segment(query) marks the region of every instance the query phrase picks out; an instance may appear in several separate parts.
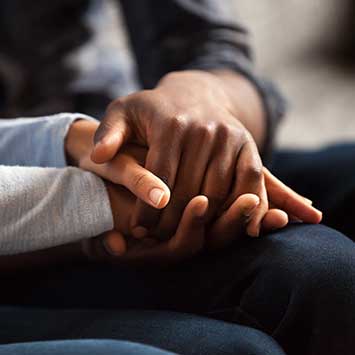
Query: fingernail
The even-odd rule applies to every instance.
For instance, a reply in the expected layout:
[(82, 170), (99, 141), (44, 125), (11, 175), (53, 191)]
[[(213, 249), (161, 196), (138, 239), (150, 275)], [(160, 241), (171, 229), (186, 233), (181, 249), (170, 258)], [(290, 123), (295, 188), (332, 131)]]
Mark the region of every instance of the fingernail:
[(196, 213), (197, 217), (204, 217), (206, 215), (208, 208), (208, 203), (203, 203), (203, 204), (201, 203), (197, 208)]
[(313, 201), (307, 198), (304, 198), (306, 202), (310, 205), (313, 205)]
[(148, 232), (149, 231), (145, 228), (141, 226), (138, 226), (133, 228), (132, 233), (133, 236), (138, 239), (141, 239), (147, 236)]
[(156, 206), (158, 206), (160, 203), (164, 195), (164, 191), (158, 188), (154, 188), (150, 190), (149, 194), (149, 198), (152, 203)]

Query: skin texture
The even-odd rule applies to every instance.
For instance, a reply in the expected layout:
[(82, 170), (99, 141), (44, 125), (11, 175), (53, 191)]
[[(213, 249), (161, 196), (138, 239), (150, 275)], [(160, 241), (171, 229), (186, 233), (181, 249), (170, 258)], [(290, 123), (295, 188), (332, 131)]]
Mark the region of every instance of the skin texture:
[[(203, 196), (194, 197), (185, 209), (177, 230), (169, 241), (159, 241), (152, 237), (139, 240), (130, 237), (131, 218), (135, 207), (137, 196), (148, 201), (147, 197), (151, 187), (157, 185), (164, 188), (164, 183), (142, 167), (146, 161), (147, 149), (137, 145), (126, 144), (112, 160), (104, 164), (94, 164), (90, 158), (93, 145), (93, 137), (99, 123), (80, 120), (70, 126), (65, 145), (68, 160), (71, 164), (90, 170), (111, 181), (106, 183), (115, 222), (115, 229), (95, 238), (49, 249), (11, 256), (1, 256), (0, 261), (0, 272), (5, 277), (10, 277), (14, 274), (29, 272), (39, 269), (64, 267), (78, 263), (85, 263), (89, 260), (114, 263), (128, 262), (141, 264), (154, 263), (170, 264), (192, 256), (204, 249), (217, 250), (240, 238), (245, 238), (245, 230), (259, 201), (258, 195), (245, 194), (236, 199), (228, 209), (219, 212), (219, 217), (208, 224), (205, 210), (208, 200)], [(262, 221), (262, 228), (265, 232), (282, 227), (287, 224), (289, 216), (308, 223), (319, 223), (322, 217), (321, 213), (311, 206), (311, 202), (290, 189), (264, 168), (262, 168), (271, 208), (267, 212)]]
[[(203, 220), (204, 227), (202, 231), (198, 230), (197, 235), (203, 234), (202, 242), (198, 243), (191, 237), (196, 229), (190, 229), (189, 224), (194, 218), (194, 205), (210, 201), (201, 195), (195, 202), (196, 195), (189, 202), (183, 213), (184, 218), (180, 220), (176, 231), (171, 234), (172, 238), (165, 241), (158, 241), (159, 228), (153, 229), (150, 235), (138, 240), (131, 237), (131, 222), (135, 209), (137, 192), (143, 196), (149, 191), (151, 172), (145, 171), (148, 176), (138, 179), (135, 174), (144, 174), (143, 166), (149, 150), (137, 144), (125, 144), (111, 161), (103, 164), (96, 164), (91, 161), (90, 154), (92, 147), (92, 138), (97, 127), (97, 122), (77, 121), (72, 126), (68, 134), (66, 145), (68, 156), (72, 162), (85, 169), (92, 171), (110, 181), (107, 185), (115, 223), (115, 230), (107, 233), (94, 240), (85, 241), (84, 252), (92, 258), (101, 260), (107, 258), (117, 261), (154, 262), (171, 260), (175, 262), (198, 252), (204, 248), (215, 250), (224, 247), (237, 239), (245, 237), (245, 230), (247, 226), (254, 217), (254, 213), (260, 202), (259, 196), (252, 194), (244, 194), (232, 201), (231, 205), (219, 211), (218, 215), (212, 220), (208, 220), (208, 208)], [(264, 231), (281, 228), (288, 223), (288, 214), (296, 216), (306, 222), (311, 223), (318, 223), (321, 218), (321, 213), (312, 207), (308, 201), (286, 186), (264, 168), (263, 173), (265, 177), (266, 190), (270, 189), (269, 200), (273, 208), (268, 210), (263, 219), (261, 226)], [(179, 243), (174, 244), (175, 237), (182, 241), (184, 247), (180, 250)], [(130, 181), (129, 190), (124, 187), (124, 181)], [(132, 181), (141, 182), (135, 185)], [(280, 210), (281, 205), (284, 211)], [(198, 249), (195, 244), (199, 245)]]
[(158, 224), (160, 238), (164, 239), (175, 231), (185, 207), (192, 197), (201, 194), (206, 196), (209, 200), (208, 220), (212, 220), (223, 205), (230, 205), (238, 197), (245, 193), (254, 193), (261, 199), (253, 220), (248, 227), (248, 233), (255, 236), (259, 234), (260, 223), (268, 209), (268, 205), (261, 160), (257, 149), (263, 145), (265, 130), (265, 121), (259, 98), (256, 91), (246, 79), (232, 72), (185, 71), (170, 73), (163, 77), (155, 89), (137, 92), (125, 97), (119, 98), (110, 104), (95, 137), (96, 144), (92, 154), (93, 162), (103, 163), (112, 159), (125, 142), (136, 143), (149, 148), (144, 167), (164, 181), (171, 191), (169, 206), (161, 212), (138, 199), (132, 221), (132, 234), (140, 238)]
[(261, 222), (269, 209), (262, 162), (258, 150), (262, 148), (265, 138), (265, 119), (259, 96), (250, 82), (242, 76), (230, 71), (210, 71), (187, 71), (168, 73), (153, 90), (140, 91), (112, 102), (95, 135), (95, 147), (91, 156), (95, 163), (104, 163), (113, 159), (125, 142), (135, 143), (148, 148), (144, 167), (164, 182), (171, 192), (170, 198), (166, 197), (166, 190), (162, 189), (162, 201), (170, 201), (164, 210), (155, 209), (144, 199), (137, 200), (131, 223), (131, 234), (138, 238), (143, 238), (153, 231), (157, 237), (164, 240), (173, 234), (177, 227), (187, 203), (195, 196), (202, 194), (210, 200), (207, 221), (211, 221), (222, 211), (226, 210), (236, 199), (244, 194), (249, 193), (257, 195), (260, 201), (247, 228), (247, 233), (252, 236), (259, 236)]

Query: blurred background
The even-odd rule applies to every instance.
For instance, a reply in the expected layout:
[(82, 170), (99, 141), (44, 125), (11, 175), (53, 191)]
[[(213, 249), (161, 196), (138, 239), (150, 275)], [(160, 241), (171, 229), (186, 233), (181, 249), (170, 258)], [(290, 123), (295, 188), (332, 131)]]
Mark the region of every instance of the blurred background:
[(291, 110), (279, 133), (278, 142), (279, 146), (304, 147), (314, 147), (340, 140), (355, 140), (355, 12), (355, 0), (267, 0), (259, 1), (235, 0), (236, 8), (251, 31), (256, 53), (257, 64), (261, 73), (275, 80), (282, 89), (289, 101)]
[[(290, 107), (289, 114), (282, 124), (277, 141), (278, 147), (315, 148), (338, 141), (355, 141), (355, 0), (266, 0), (260, 1), (234, 0), (236, 13), (244, 22), (250, 30), (258, 69), (261, 74), (274, 80), (279, 86), (288, 99)], [(119, 9), (113, 1), (95, 0), (92, 5), (91, 14), (101, 12), (102, 16), (90, 16), (89, 20), (96, 33), (94, 42), (90, 47), (83, 50), (80, 57), (82, 66), (94, 66), (95, 58), (104, 57), (110, 46), (118, 49), (122, 56), (122, 62), (126, 67), (126, 78), (119, 78), (128, 82), (134, 75), (134, 66), (130, 59), (129, 47), (124, 39), (124, 31)], [(114, 62), (111, 70), (117, 70)]]
[[(282, 125), (276, 142), (280, 147), (313, 148), (338, 141), (355, 141), (355, 0), (266, 0), (260, 1), (234, 0), (235, 14), (242, 19), (250, 31), (259, 73), (275, 81), (282, 90), (289, 102), (289, 113)], [(110, 97), (113, 98), (136, 90), (135, 69), (125, 35), (124, 23), (116, 0), (92, 0), (86, 12), (85, 22), (93, 34), (92, 40), (74, 51), (67, 61), (74, 70), (81, 73), (72, 85), (72, 89), (80, 94), (73, 107), (80, 107), (80, 100), (86, 100), (84, 106), (91, 103), (104, 108), (108, 98), (101, 98), (83, 94), (85, 90), (98, 93), (102, 89), (110, 88)], [(37, 86), (41, 86), (41, 80), (46, 83), (51, 79), (51, 97), (59, 97), (56, 92), (56, 82), (60, 91), (60, 81), (69, 79), (63, 78), (60, 73), (49, 71), (47, 75), (44, 68), (40, 68), (43, 75), (33, 79)], [(67, 98), (63, 97), (49, 104), (59, 110), (67, 105)], [(4, 63), (5, 73), (11, 73), (11, 84), (16, 78), (16, 69)], [(28, 17), (29, 9), (23, 15)], [(39, 100), (46, 101), (41, 96)], [(50, 47), (43, 50), (50, 51)]]

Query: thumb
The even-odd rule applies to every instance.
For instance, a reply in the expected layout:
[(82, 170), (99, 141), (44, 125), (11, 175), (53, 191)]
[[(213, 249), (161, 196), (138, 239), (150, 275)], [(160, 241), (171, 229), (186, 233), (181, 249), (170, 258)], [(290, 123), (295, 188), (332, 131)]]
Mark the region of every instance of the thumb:
[(131, 131), (126, 119), (125, 114), (122, 107), (118, 109), (112, 110), (107, 113), (102, 120), (95, 134), (94, 139), (94, 147), (91, 155), (91, 159), (96, 163), (104, 163), (112, 159), (117, 153), (121, 147), (129, 138), (131, 134)]
[(110, 255), (115, 256), (121, 256), (126, 253), (127, 247), (126, 242), (123, 235), (119, 232), (115, 230), (113, 230), (104, 234), (102, 238), (102, 245), (107, 253)]

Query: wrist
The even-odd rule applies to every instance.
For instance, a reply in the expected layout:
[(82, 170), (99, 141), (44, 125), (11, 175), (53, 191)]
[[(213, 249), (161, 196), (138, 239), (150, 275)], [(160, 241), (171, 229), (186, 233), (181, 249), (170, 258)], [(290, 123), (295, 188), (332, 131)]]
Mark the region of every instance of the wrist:
[(226, 94), (229, 98), (231, 103), (231, 111), (234, 117), (238, 119), (251, 134), (260, 149), (262, 148), (266, 139), (267, 123), (266, 115), (261, 96), (255, 85), (245, 76), (236, 72), (229, 70), (216, 69), (211, 71), (211, 74), (215, 75), (220, 81), (222, 83), (222, 87)]
[(93, 148), (94, 144), (94, 135), (100, 123), (94, 121), (82, 120), (77, 120), (70, 127), (65, 140), (65, 150), (67, 158), (68, 165), (79, 166), (81, 160), (85, 157), (89, 156)]

